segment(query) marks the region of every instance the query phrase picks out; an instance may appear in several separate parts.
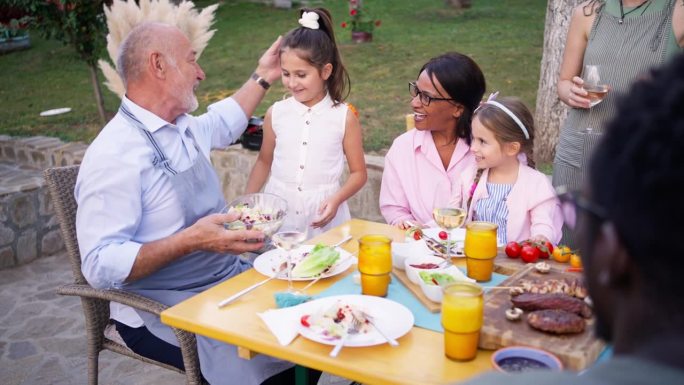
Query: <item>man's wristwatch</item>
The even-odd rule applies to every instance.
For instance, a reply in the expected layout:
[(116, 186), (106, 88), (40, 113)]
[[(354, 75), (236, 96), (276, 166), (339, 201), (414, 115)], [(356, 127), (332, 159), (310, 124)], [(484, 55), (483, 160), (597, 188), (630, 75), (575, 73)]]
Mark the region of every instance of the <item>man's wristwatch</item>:
[(270, 88), (270, 84), (263, 78), (260, 76), (255, 72), (250, 77), (254, 80), (262, 87), (266, 90), (267, 90)]

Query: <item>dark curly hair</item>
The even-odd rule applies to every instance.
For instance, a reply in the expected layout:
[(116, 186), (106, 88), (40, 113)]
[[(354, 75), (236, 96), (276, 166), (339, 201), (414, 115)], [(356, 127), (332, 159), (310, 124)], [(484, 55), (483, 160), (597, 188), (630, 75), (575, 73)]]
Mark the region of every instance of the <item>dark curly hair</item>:
[(680, 249), (673, 246), (684, 234), (684, 55), (680, 55), (665, 66), (651, 71), (649, 75), (635, 83), (627, 93), (618, 100), (616, 115), (607, 125), (603, 140), (598, 146), (590, 164), (589, 175), (590, 190), (594, 201), (605, 208), (608, 219), (615, 224), (621, 242), (649, 284), (651, 298), (671, 302), (677, 294), (684, 294), (681, 276), (684, 266), (684, 258)]

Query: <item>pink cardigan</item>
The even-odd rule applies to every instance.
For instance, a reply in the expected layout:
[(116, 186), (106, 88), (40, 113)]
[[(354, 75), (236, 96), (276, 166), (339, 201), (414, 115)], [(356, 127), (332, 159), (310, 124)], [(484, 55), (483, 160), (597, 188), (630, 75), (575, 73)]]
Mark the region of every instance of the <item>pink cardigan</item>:
[[(546, 175), (521, 163), (519, 169), (518, 177), (511, 190), (506, 200), (508, 211), (506, 236), (507, 241), (523, 241), (537, 235), (542, 235), (549, 239), (552, 243), (556, 244), (561, 240), (563, 220), (559, 202), (550, 181)], [(476, 169), (472, 168), (461, 175), (457, 182), (458, 188), (454, 188), (455, 193), (452, 197), (451, 204), (457, 207), (465, 207), (473, 185)], [(488, 197), (486, 186), (489, 170), (485, 170), (474, 192), (467, 219), (472, 220), (473, 210), (478, 200)]]
[(385, 163), (379, 199), (380, 211), (388, 224), (395, 225), (407, 220), (411, 220), (429, 226), (436, 226), (432, 218), (432, 211), (435, 205), (447, 204), (453, 193), (453, 183), (463, 170), (472, 168), (475, 164), (473, 155), (469, 152), (469, 147), (464, 140), (459, 140), (453, 153), (448, 167), (445, 171), (430, 132), (413, 129), (396, 138), (385, 157)]

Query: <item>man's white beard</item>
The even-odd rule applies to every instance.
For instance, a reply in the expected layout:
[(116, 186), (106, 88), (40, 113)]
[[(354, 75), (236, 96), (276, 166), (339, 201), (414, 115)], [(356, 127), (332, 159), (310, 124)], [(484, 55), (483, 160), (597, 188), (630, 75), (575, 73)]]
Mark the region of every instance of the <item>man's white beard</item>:
[(189, 95), (191, 95), (191, 97), (188, 104), (188, 112), (186, 113), (191, 113), (197, 110), (199, 106), (198, 100), (196, 96), (193, 91), (193, 93)]

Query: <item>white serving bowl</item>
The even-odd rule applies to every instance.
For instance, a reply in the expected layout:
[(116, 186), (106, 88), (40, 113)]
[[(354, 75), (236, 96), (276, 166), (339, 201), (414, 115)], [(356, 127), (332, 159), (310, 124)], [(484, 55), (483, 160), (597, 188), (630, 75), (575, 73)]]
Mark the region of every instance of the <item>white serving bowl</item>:
[(418, 276), (419, 271), (436, 271), (441, 270), (440, 268), (430, 269), (422, 269), (411, 266), (412, 265), (416, 265), (428, 263), (439, 265), (445, 261), (444, 259), (439, 257), (426, 255), (416, 255), (405, 259), (404, 263), (407, 276), (412, 283), (419, 284), (420, 279), (419, 274)]
[[(443, 286), (431, 284), (427, 283), (418, 276), (419, 280), (418, 284), (426, 297), (430, 300), (434, 302), (441, 303), (443, 298)], [(433, 271), (437, 273), (449, 274), (451, 276), (457, 281), (472, 281), (464, 276), (458, 268), (454, 266), (451, 266), (443, 269), (434, 269)]]
[[(424, 295), (432, 302), (441, 303), (443, 298), (443, 287), (438, 285), (430, 284), (425, 283), (421, 278), (418, 283)], [(442, 272), (444, 271), (439, 271)]]
[(428, 256), (432, 255), (432, 253), (423, 240), (419, 241), (411, 242), (392, 242), (392, 261), (393, 267), (401, 270), (405, 270), (405, 260), (410, 257), (423, 255)]

